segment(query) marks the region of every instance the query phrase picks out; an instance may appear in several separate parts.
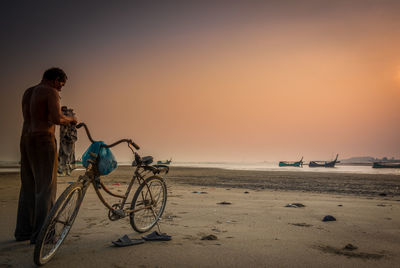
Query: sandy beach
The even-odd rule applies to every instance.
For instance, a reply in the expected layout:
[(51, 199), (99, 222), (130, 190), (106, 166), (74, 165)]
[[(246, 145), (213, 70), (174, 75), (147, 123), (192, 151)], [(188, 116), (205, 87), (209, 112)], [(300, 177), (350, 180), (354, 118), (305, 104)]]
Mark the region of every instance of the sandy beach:
[[(168, 200), (161, 224), (161, 230), (172, 236), (172, 240), (165, 242), (147, 242), (143, 244), (121, 248), (114, 247), (111, 242), (126, 234), (133, 238), (140, 238), (141, 234), (135, 233), (131, 227), (128, 218), (113, 222), (108, 220), (107, 211), (99, 201), (93, 189), (89, 189), (75, 223), (65, 242), (46, 267), (396, 267), (400, 262), (400, 176), (392, 175), (347, 174), (288, 171), (239, 171), (205, 168), (182, 168), (172, 167), (166, 178), (168, 189)], [(2, 217), (0, 224), (0, 267), (33, 267), (33, 247), (27, 242), (15, 242), (13, 235), (15, 224), (20, 181), (18, 173), (0, 174), (0, 209)], [(120, 167), (105, 178), (104, 182), (115, 192), (122, 192), (130, 179), (132, 170), (128, 167)], [(71, 177), (58, 177), (58, 196), (67, 187), (69, 182), (74, 181), (84, 171), (74, 171)], [(325, 215), (333, 215), (337, 221), (322, 222)], [(202, 240), (202, 236), (215, 235), (217, 240)], [(285, 207), (294, 203), (301, 203), (305, 207)], [(353, 245), (354, 249), (344, 249), (349, 244)], [(225, 201), (230, 204), (217, 204)]]

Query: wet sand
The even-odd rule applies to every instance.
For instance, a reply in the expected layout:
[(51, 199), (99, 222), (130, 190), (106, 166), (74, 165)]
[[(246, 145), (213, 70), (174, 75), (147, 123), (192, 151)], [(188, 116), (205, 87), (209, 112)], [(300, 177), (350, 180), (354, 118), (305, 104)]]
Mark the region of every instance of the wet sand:
[[(54, 258), (46, 267), (322, 267), (396, 267), (400, 261), (400, 175), (371, 175), (303, 172), (239, 171), (199, 168), (173, 168), (167, 176), (168, 194), (167, 207), (161, 223), (161, 230), (172, 236), (172, 240), (167, 242), (147, 242), (143, 244), (122, 248), (113, 247), (111, 241), (127, 234), (132, 238), (140, 238), (140, 234), (134, 232), (127, 218), (113, 222), (108, 220), (107, 211), (99, 201), (93, 189), (89, 189), (76, 221), (67, 239)], [(2, 217), (0, 224), (0, 267), (33, 267), (33, 247), (26, 242), (14, 242), (13, 237), (19, 188), (19, 174), (0, 174), (0, 209)], [(103, 180), (115, 192), (123, 192), (131, 176), (131, 168), (120, 167)], [(68, 186), (68, 182), (76, 180), (81, 171), (74, 171), (72, 177), (59, 177), (58, 182), (58, 195)], [(333, 215), (338, 221), (328, 222), (321, 221), (325, 215)], [(284, 207), (290, 203), (302, 203), (305, 207)], [(215, 235), (218, 240), (200, 240), (210, 234)], [(350, 243), (358, 249), (343, 249)], [(231, 203), (225, 205), (220, 202)]]

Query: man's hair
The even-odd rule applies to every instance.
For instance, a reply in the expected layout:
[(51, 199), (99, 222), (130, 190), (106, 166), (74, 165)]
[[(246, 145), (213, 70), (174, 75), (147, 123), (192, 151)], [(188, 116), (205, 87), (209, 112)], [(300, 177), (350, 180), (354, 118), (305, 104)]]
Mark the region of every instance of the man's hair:
[(53, 81), (57, 80), (61, 82), (66, 82), (67, 78), (67, 76), (65, 72), (62, 69), (54, 67), (45, 71), (42, 79)]

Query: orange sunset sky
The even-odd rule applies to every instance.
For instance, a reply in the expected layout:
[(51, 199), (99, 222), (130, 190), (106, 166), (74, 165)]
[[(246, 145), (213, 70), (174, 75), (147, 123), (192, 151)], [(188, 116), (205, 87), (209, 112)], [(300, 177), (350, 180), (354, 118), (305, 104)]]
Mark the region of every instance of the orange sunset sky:
[[(57, 65), (65, 70), (69, 78), (61, 94), (61, 102), (75, 110), (80, 121), (86, 122), (95, 139), (111, 142), (120, 138), (130, 137), (142, 147), (141, 152), (164, 160), (171, 157), (177, 161), (263, 161), (296, 160), (304, 155), (306, 160), (328, 160), (338, 153), (343, 158), (355, 156), (400, 157), (400, 3), (396, 1), (223, 1), (216, 3), (200, 1), (150, 1), (96, 2), (85, 4), (44, 2), (10, 3), (1, 10), (1, 101), (1, 143), (0, 160), (19, 160), (19, 137), (22, 123), (21, 98), (25, 89), (39, 82), (44, 69)], [(113, 151), (120, 162), (130, 160), (130, 151), (123, 145)], [(89, 144), (85, 135), (80, 131), (77, 147), (78, 158)]]

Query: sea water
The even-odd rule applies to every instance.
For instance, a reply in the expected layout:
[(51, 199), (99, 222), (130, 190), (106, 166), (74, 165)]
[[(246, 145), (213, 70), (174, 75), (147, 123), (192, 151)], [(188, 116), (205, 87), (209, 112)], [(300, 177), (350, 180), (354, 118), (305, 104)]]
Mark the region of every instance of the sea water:
[(315, 167), (311, 168), (307, 165), (303, 165), (303, 167), (279, 167), (279, 162), (172, 162), (170, 166), (183, 167), (213, 168), (218, 168), (232, 170), (241, 170), (264, 171), (289, 171), (312, 172), (324, 172), (347, 173), (370, 174), (391, 174), (400, 175), (400, 169), (380, 169), (372, 168), (372, 166), (362, 166), (342, 165), (338, 165), (333, 168)]
[(20, 172), (20, 168), (19, 167), (17, 168), (4, 168), (0, 167), (0, 173), (16, 173)]
[[(174, 161), (169, 166), (184, 167), (211, 168), (216, 168), (232, 170), (239, 170), (262, 171), (288, 171), (311, 172), (325, 172), (346, 173), (369, 174), (391, 174), (400, 175), (400, 169), (380, 169), (372, 168), (372, 166), (362, 166), (340, 165), (335, 166), (337, 167), (331, 168), (318, 167), (312, 168), (308, 167), (308, 165), (303, 165), (303, 167), (279, 167), (277, 162), (178, 162)], [(16, 173), (20, 171), (19, 167), (11, 168), (10, 167), (4, 168), (0, 167), (0, 173)], [(119, 166), (130, 165), (130, 162), (119, 162), (118, 164)], [(78, 170), (85, 170), (82, 168), (78, 168)]]

